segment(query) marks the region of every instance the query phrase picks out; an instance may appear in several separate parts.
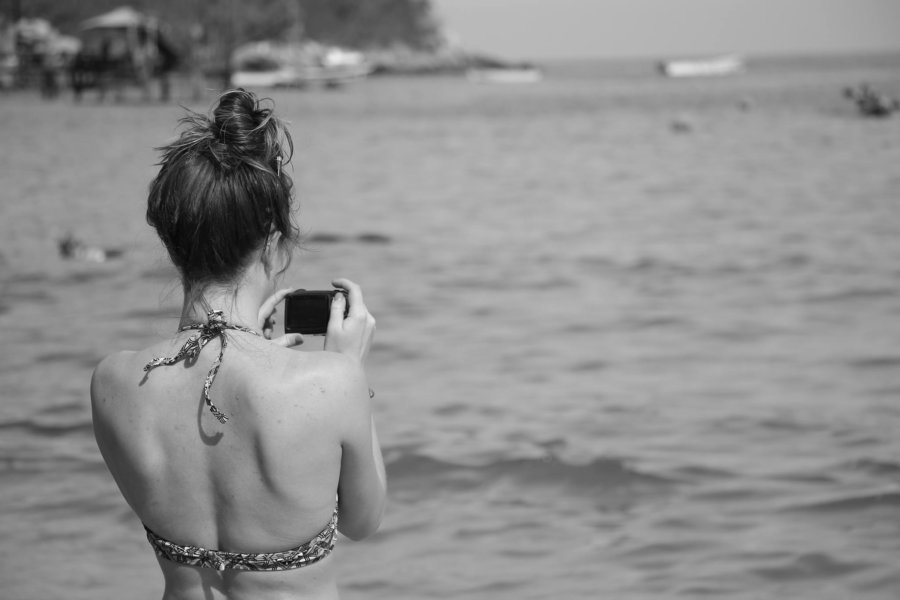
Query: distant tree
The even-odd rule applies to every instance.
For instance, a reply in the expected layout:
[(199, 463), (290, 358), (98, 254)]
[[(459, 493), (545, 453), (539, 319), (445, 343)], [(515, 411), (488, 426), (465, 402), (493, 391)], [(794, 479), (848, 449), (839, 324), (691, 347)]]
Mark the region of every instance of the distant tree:
[(44, 18), (62, 32), (72, 34), (77, 32), (79, 23), (83, 20), (110, 10), (123, 4), (122, 0), (85, 0), (60, 2), (56, 0), (0, 0), (0, 13), (13, 18), (17, 15), (22, 18)]
[(57, 0), (0, 0), (0, 13), (12, 17), (17, 10), (25, 18), (44, 18), (64, 33), (77, 34), (81, 22), (124, 5), (128, 5), (142, 12), (156, 16), (169, 23), (173, 28), (186, 30), (198, 22), (208, 29), (228, 33), (234, 24), (234, 34), (238, 43), (248, 40), (278, 37), (293, 26), (296, 17), (295, 0), (82, 0), (61, 2)]
[(299, 37), (357, 48), (385, 47), (400, 43), (418, 50), (431, 50), (442, 43), (441, 29), (434, 16), (430, 0), (77, 0), (0, 0), (0, 14), (10, 17), (18, 12), (24, 17), (38, 17), (46, 19), (64, 33), (77, 34), (81, 21), (124, 5), (129, 5), (136, 9), (159, 17), (185, 36), (190, 27), (199, 23), (217, 38), (229, 38), (234, 45), (253, 40)]
[(386, 47), (399, 43), (418, 50), (434, 49), (442, 43), (441, 29), (433, 13), (429, 0), (296, 0), (301, 6), (301, 15), (306, 36), (318, 41), (362, 49), (377, 47)]

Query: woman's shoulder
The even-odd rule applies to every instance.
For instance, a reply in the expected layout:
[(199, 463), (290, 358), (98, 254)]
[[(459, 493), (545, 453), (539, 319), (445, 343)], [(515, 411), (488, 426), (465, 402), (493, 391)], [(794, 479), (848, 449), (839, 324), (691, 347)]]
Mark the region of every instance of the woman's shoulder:
[(97, 386), (107, 386), (116, 382), (122, 375), (129, 364), (133, 362), (138, 352), (134, 351), (118, 351), (104, 357), (97, 365), (93, 371), (92, 380), (92, 390)]
[(132, 350), (120, 350), (111, 353), (102, 358), (95, 369), (95, 373), (110, 375), (122, 369), (130, 369), (132, 365), (142, 361), (146, 363), (154, 357), (171, 355), (175, 353), (180, 345), (177, 340), (165, 339), (156, 342), (148, 346)]
[(142, 375), (144, 365), (154, 357), (163, 355), (170, 349), (171, 343), (163, 342), (140, 350), (123, 350), (114, 352), (102, 358), (93, 371), (91, 383), (92, 396), (103, 389), (112, 394), (118, 393), (122, 387), (130, 387), (134, 382), (136, 373)]
[(98, 363), (93, 372), (90, 384), (90, 395), (96, 436), (104, 429), (100, 425), (114, 420), (114, 415), (119, 411), (115, 408), (122, 405), (117, 400), (127, 393), (127, 373), (130, 365), (135, 359), (137, 352), (131, 351), (119, 351), (106, 356)]
[(276, 367), (277, 373), (269, 379), (269, 384), (278, 388), (283, 392), (300, 388), (313, 389), (336, 399), (354, 395), (361, 387), (366, 389), (364, 371), (359, 361), (340, 353), (327, 351), (300, 351), (281, 348), (278, 354), (280, 358)]
[(343, 438), (347, 424), (367, 414), (368, 390), (361, 364), (351, 358), (334, 352), (322, 351), (306, 351), (277, 348), (266, 360), (246, 362), (242, 370), (245, 378), (243, 382), (245, 409), (254, 415), (254, 422), (265, 430), (270, 441), (277, 442), (279, 431), (291, 439), (296, 438), (295, 431), (310, 429), (310, 424), (317, 424), (318, 434), (336, 433)]

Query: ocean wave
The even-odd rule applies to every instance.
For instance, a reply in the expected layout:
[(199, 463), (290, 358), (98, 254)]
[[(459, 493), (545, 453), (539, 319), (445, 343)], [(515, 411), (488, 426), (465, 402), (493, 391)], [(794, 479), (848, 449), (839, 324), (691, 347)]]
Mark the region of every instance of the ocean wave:
[(0, 473), (7, 474), (21, 474), (62, 473), (69, 474), (79, 472), (105, 472), (106, 467), (101, 458), (99, 452), (91, 456), (80, 456), (76, 454), (55, 454), (23, 455), (20, 451), (16, 450), (11, 452), (0, 452)]
[(888, 385), (886, 386), (879, 386), (868, 389), (867, 392), (871, 397), (888, 397), (892, 399), (900, 396), (900, 386)]
[(54, 281), (54, 285), (77, 285), (91, 283), (104, 279), (108, 279), (117, 275), (117, 270), (111, 269), (92, 269), (88, 270), (76, 270), (66, 274), (65, 276), (59, 278)]
[(43, 408), (39, 414), (46, 415), (73, 414), (77, 415), (78, 414), (84, 413), (87, 408), (87, 404), (80, 401), (70, 401), (70, 402), (53, 405)]
[(392, 341), (386, 342), (377, 340), (374, 344), (374, 349), (384, 362), (413, 363), (425, 360), (429, 357), (421, 348), (405, 344), (402, 342), (395, 343)]
[(872, 369), (895, 368), (900, 367), (900, 356), (896, 355), (883, 356), (873, 356), (853, 359), (848, 361), (849, 366), (860, 369)]
[(101, 361), (102, 357), (97, 355), (76, 351), (61, 351), (57, 352), (51, 352), (42, 354), (35, 357), (35, 361), (41, 364), (64, 363), (69, 363), (81, 368), (92, 369)]
[(31, 284), (36, 283), (40, 284), (48, 282), (49, 278), (47, 274), (39, 272), (20, 272), (12, 274), (4, 282), (12, 285), (25, 284)]
[(571, 324), (562, 326), (559, 331), (567, 337), (572, 336), (578, 336), (589, 337), (606, 330), (610, 328), (608, 326), (596, 323), (586, 322), (576, 322)]
[(569, 367), (569, 371), (577, 373), (586, 372), (595, 372), (603, 370), (609, 367), (609, 363), (602, 360), (587, 360), (585, 361), (577, 362)]
[(123, 318), (130, 321), (132, 320), (143, 321), (169, 319), (177, 322), (180, 317), (177, 308), (169, 307), (160, 307), (153, 309), (140, 308), (129, 310), (122, 315)]
[(373, 232), (365, 232), (352, 236), (340, 233), (330, 232), (320, 232), (308, 236), (304, 241), (305, 244), (330, 244), (354, 242), (371, 245), (382, 245), (389, 244), (393, 241), (391, 237), (385, 234)]
[(792, 512), (798, 511), (820, 513), (845, 512), (853, 512), (881, 508), (900, 509), (900, 491), (887, 491), (870, 493), (792, 506), (788, 510)]
[(696, 479), (703, 480), (718, 479), (734, 479), (740, 475), (736, 472), (707, 466), (693, 465), (688, 465), (675, 468), (673, 472), (677, 473), (680, 478), (689, 480)]
[(689, 320), (682, 317), (671, 315), (657, 315), (655, 316), (649, 315), (647, 316), (640, 316), (627, 318), (623, 319), (623, 324), (621, 328), (631, 330), (641, 330), (662, 328), (675, 327), (681, 327), (686, 328), (696, 325)]
[(864, 287), (862, 288), (853, 288), (827, 293), (814, 294), (806, 297), (805, 301), (811, 303), (835, 303), (859, 300), (867, 300), (893, 298), (900, 296), (900, 292), (896, 288), (886, 287)]
[[(89, 518), (93, 515), (103, 515), (106, 520), (117, 511), (127, 520), (133, 518), (129, 511), (124, 512), (122, 505), (116, 497), (105, 492), (99, 485), (81, 490), (77, 493), (59, 494), (50, 494), (32, 498), (27, 509), (46, 518), (60, 519), (68, 515), (81, 519)], [(45, 539), (56, 539), (53, 533), (44, 533)]]
[[(504, 281), (503, 287), (504, 291), (539, 291), (561, 289), (575, 289), (578, 283), (574, 278), (556, 274), (544, 276), (539, 275), (532, 277), (525, 275), (518, 277), (514, 276)], [(493, 288), (496, 284), (495, 276), (487, 272), (484, 276), (478, 275), (463, 274), (456, 277), (451, 277), (441, 282), (436, 283), (435, 287), (442, 289), (462, 290), (483, 290)]]
[(887, 475), (896, 476), (900, 475), (900, 463), (893, 461), (884, 461), (873, 459), (860, 459), (847, 464), (846, 467), (853, 470), (860, 470), (877, 475)]
[(74, 422), (68, 421), (55, 422), (51, 421), (44, 421), (36, 419), (26, 419), (24, 420), (11, 421), (4, 423), (0, 423), (0, 431), (17, 431), (32, 435), (44, 437), (58, 437), (67, 435), (88, 433), (87, 434), (93, 435), (93, 425), (91, 420), (79, 421)]
[(635, 260), (614, 265), (617, 269), (625, 272), (676, 275), (686, 276), (699, 274), (700, 270), (694, 265), (687, 265), (664, 259), (657, 257), (641, 257)]
[(803, 253), (792, 253), (761, 260), (736, 260), (712, 261), (701, 264), (682, 262), (655, 256), (643, 256), (625, 260), (601, 256), (582, 256), (579, 260), (583, 267), (618, 272), (625, 274), (688, 277), (708, 278), (712, 277), (717, 278), (762, 273), (800, 270), (809, 268), (814, 262), (812, 257)]
[(0, 278), (0, 314), (10, 313), (18, 306), (49, 304), (54, 304), (58, 300), (51, 292), (54, 286), (50, 284), (49, 278), (46, 274), (38, 272), (11, 272)]
[(454, 532), (454, 538), (462, 540), (474, 540), (479, 539), (492, 538), (513, 532), (539, 532), (547, 525), (541, 519), (528, 519), (523, 521), (513, 521), (500, 524), (462, 526)]
[(803, 422), (796, 420), (794, 417), (782, 416), (778, 418), (764, 418), (756, 422), (756, 425), (763, 429), (779, 432), (798, 433), (813, 433), (825, 431), (826, 426), (817, 422)]
[(600, 458), (585, 464), (572, 464), (551, 456), (544, 458), (503, 459), (480, 465), (465, 465), (441, 460), (413, 453), (403, 455), (387, 464), (387, 468), (392, 487), (407, 488), (432, 488), (456, 490), (470, 489), (501, 480), (513, 481), (519, 485), (549, 487), (563, 487), (575, 492), (590, 492), (637, 485), (671, 485), (673, 480), (660, 476), (641, 472), (627, 465), (624, 460), (612, 458)]
[(766, 579), (774, 581), (786, 581), (806, 579), (820, 579), (830, 577), (838, 577), (869, 568), (872, 564), (865, 562), (847, 562), (838, 560), (826, 553), (807, 553), (792, 557), (782, 565), (753, 569), (754, 573)]
[(672, 541), (656, 541), (640, 545), (636, 547), (630, 548), (621, 553), (621, 556), (634, 558), (639, 557), (659, 557), (657, 556), (669, 557), (674, 561), (677, 557), (686, 552), (707, 552), (714, 548), (718, 544), (714, 541), (702, 539), (688, 539), (684, 538), (676, 542)]

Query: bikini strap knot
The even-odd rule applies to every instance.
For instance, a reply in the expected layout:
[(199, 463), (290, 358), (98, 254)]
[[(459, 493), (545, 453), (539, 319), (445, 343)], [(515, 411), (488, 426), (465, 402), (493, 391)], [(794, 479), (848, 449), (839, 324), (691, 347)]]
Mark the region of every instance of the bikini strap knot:
[(221, 342), (220, 350), (207, 375), (203, 390), (203, 397), (211, 413), (223, 424), (228, 421), (229, 417), (220, 411), (213, 403), (209, 395), (209, 391), (222, 362), (227, 343), (226, 330), (231, 329), (258, 335), (260, 334), (248, 328), (230, 324), (224, 319), (222, 310), (212, 310), (207, 313), (207, 323), (195, 323), (181, 327), (180, 331), (195, 330), (199, 331), (189, 338), (175, 355), (171, 357), (159, 357), (153, 359), (145, 365), (143, 370), (147, 372), (161, 365), (172, 365), (182, 360), (195, 360), (205, 345), (213, 339), (219, 338)]
[(200, 554), (202, 559), (206, 560), (210, 566), (218, 571), (224, 571), (226, 568), (226, 562), (221, 557), (219, 552), (201, 549)]
[(208, 323), (201, 327), (201, 332), (213, 335), (220, 335), (228, 326), (228, 325), (223, 316), (223, 311), (219, 310), (215, 311), (209, 311), (207, 314)]

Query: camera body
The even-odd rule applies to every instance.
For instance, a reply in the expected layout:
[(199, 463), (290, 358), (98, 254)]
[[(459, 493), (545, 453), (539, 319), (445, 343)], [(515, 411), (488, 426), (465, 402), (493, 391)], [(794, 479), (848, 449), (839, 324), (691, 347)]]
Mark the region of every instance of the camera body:
[[(330, 316), (332, 302), (336, 294), (344, 294), (346, 300), (347, 293), (343, 290), (297, 290), (285, 296), (285, 312), (284, 327), (285, 333), (298, 333), (310, 335), (320, 335), (325, 334)], [(345, 303), (345, 310), (344, 317), (346, 318), (349, 308), (349, 303)]]

